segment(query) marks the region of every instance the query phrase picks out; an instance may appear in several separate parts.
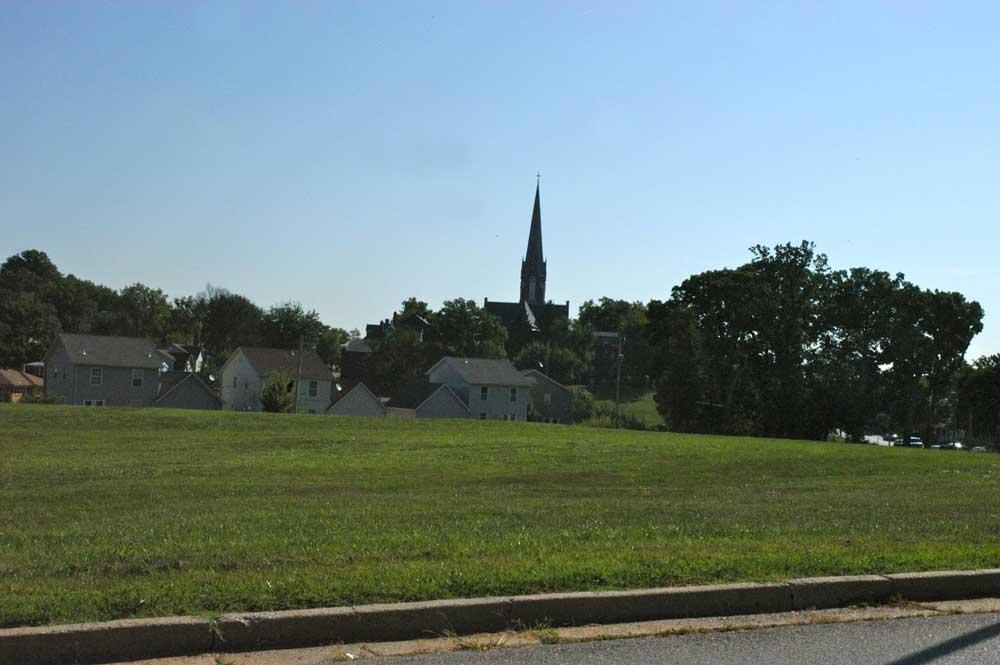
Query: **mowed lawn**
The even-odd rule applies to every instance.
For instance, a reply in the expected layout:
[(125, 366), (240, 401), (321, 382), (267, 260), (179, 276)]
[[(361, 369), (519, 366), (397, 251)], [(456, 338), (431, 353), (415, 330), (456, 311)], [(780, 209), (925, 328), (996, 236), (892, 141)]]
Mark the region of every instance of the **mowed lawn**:
[(682, 435), (519, 423), (339, 419), (335, 417), (0, 405), (0, 626), (193, 613), (277, 609), (466, 596), (776, 579), (816, 575), (1000, 566), (1000, 456), (823, 443)]

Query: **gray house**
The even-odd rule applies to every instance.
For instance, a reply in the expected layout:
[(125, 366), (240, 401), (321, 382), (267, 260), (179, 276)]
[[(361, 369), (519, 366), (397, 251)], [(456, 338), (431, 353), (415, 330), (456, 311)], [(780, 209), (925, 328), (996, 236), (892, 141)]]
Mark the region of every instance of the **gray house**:
[(388, 403), (390, 416), (406, 418), (451, 418), (466, 419), (471, 417), (471, 413), (467, 405), (452, 388), (445, 384), (425, 381), (417, 381), (403, 387)]
[(573, 411), (574, 395), (570, 389), (539, 371), (531, 368), (521, 373), (527, 377), (534, 379), (535, 383), (531, 390), (531, 396), (528, 415), (529, 420), (540, 422), (573, 424)]
[(352, 416), (359, 417), (385, 417), (387, 413), (387, 408), (377, 396), (361, 381), (352, 386), (345, 386), (339, 389), (335, 386), (333, 402), (325, 412), (330, 415)]
[(195, 373), (179, 371), (171, 371), (160, 374), (158, 394), (152, 406), (167, 408), (218, 410), (222, 405), (221, 398)]
[(531, 388), (534, 384), (534, 380), (522, 374), (508, 360), (472, 358), (458, 358), (445, 356), (426, 373), (430, 382), (445, 384), (466, 404), (473, 418), (526, 421)]
[(262, 411), (260, 396), (270, 373), (285, 373), (293, 382), (301, 371), (301, 381), (297, 387), (297, 412), (322, 414), (326, 412), (332, 401), (333, 374), (314, 350), (305, 351), (300, 357), (298, 351), (281, 349), (250, 347), (239, 347), (229, 358), (221, 369), (221, 396), (223, 409), (241, 411)]
[(138, 338), (69, 334), (64, 333), (57, 336), (44, 359), (46, 369), (45, 394), (65, 403), (89, 406), (121, 406), (142, 407), (151, 406), (158, 396), (160, 370), (172, 368), (174, 358), (158, 350), (151, 339)]

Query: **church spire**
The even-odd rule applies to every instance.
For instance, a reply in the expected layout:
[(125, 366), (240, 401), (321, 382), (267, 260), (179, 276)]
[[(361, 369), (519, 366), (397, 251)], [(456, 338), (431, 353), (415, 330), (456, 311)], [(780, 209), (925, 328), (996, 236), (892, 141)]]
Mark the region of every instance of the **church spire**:
[(540, 204), (540, 174), (536, 183), (536, 191), (526, 254), (522, 263), (521, 278), (521, 300), (530, 304), (545, 303), (545, 289), (546, 263), (543, 255)]

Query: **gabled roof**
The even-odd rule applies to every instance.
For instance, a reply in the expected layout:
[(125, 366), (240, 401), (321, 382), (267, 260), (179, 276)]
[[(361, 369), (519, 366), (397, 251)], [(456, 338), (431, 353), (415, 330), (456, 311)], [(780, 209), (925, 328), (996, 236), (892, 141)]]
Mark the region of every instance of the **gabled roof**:
[(530, 386), (534, 384), (533, 380), (521, 374), (510, 361), (505, 359), (460, 358), (445, 356), (427, 372), (428, 376), (437, 368), (443, 364), (449, 366), (460, 375), (465, 383), (472, 385)]
[(10, 369), (0, 369), (0, 386), (4, 386), (16, 388), (26, 388), (41, 387), (44, 383), (43, 379), (33, 375), (18, 370)]
[(213, 399), (221, 404), (221, 399), (217, 393), (209, 386), (195, 373), (191, 372), (172, 371), (160, 373), (158, 391), (154, 403), (161, 401), (183, 384), (188, 383), (196, 384), (206, 393), (210, 395)]
[(173, 367), (174, 357), (157, 349), (152, 340), (146, 338), (88, 335), (61, 333), (57, 339), (68, 352), (71, 363), (85, 365), (159, 369), (164, 362)]
[[(260, 375), (269, 372), (283, 372), (295, 377), (299, 370), (299, 352), (294, 350), (254, 347), (239, 347), (236, 352), (241, 352)], [(301, 357), (301, 375), (302, 379), (329, 381), (333, 380), (333, 374), (314, 350), (306, 350)]]
[(540, 380), (550, 384), (566, 392), (572, 392), (569, 388), (536, 369), (523, 370), (522, 374), (536, 380), (536, 382)]
[(341, 390), (334, 389), (332, 392), (332, 403), (326, 408), (327, 412), (339, 402), (355, 391), (360, 391), (368, 395), (384, 412), (387, 406), (361, 381), (349, 385), (341, 386)]

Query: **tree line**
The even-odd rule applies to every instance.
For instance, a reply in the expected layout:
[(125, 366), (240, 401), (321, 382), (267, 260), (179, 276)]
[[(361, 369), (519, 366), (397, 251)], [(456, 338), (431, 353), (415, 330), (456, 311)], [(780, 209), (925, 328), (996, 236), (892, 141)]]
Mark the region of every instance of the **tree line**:
[[(866, 432), (935, 433), (951, 428), (990, 437), (1000, 429), (1000, 355), (965, 363), (964, 355), (973, 337), (982, 330), (982, 306), (958, 293), (922, 289), (899, 275), (868, 268), (833, 270), (811, 242), (751, 248), (749, 262), (736, 268), (713, 270), (688, 277), (663, 300), (632, 302), (607, 297), (583, 302), (575, 319), (540, 320), (535, 331), (524, 321), (508, 329), (471, 299), (447, 300), (436, 310), (416, 298), (405, 299), (391, 321), (420, 315), (430, 325), (422, 334), (402, 326), (388, 326), (383, 336), (370, 341), (369, 376), (384, 395), (415, 378), (444, 355), (510, 358), (520, 369), (537, 368), (566, 385), (586, 385), (605, 398), (611, 394), (619, 371), (626, 395), (654, 391), (657, 405), (670, 430), (822, 439), (835, 430), (857, 440)], [(58, 331), (138, 336), (202, 346), (220, 362), (240, 344), (294, 349), (301, 338), (331, 366), (340, 364), (340, 347), (353, 333), (323, 323), (317, 313), (291, 301), (263, 309), (242, 295), (209, 286), (200, 294), (172, 299), (158, 289), (138, 283), (116, 291), (70, 275), (62, 275), (43, 252), (31, 250), (8, 258), (0, 268), (0, 365), (13, 366), (40, 358)], [(604, 345), (594, 332), (619, 333), (622, 356), (615, 339)]]
[(59, 332), (146, 337), (165, 345), (172, 342), (203, 347), (219, 365), (240, 345), (297, 348), (301, 336), (307, 348), (313, 348), (329, 363), (336, 364), (341, 345), (349, 336), (345, 330), (324, 324), (317, 313), (292, 301), (263, 309), (244, 296), (210, 285), (199, 294), (171, 299), (162, 290), (138, 283), (116, 290), (70, 275), (63, 275), (43, 251), (29, 250), (8, 258), (0, 267), (0, 367), (16, 367), (42, 358)]

